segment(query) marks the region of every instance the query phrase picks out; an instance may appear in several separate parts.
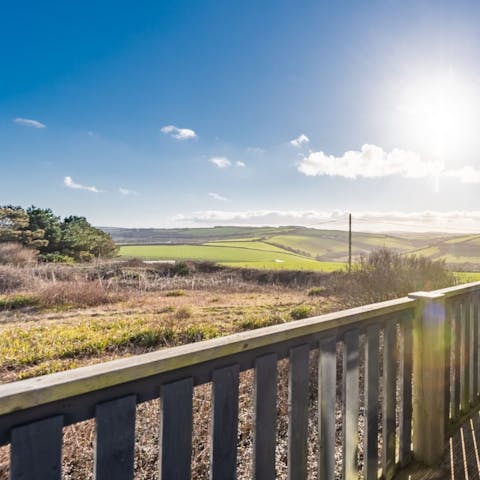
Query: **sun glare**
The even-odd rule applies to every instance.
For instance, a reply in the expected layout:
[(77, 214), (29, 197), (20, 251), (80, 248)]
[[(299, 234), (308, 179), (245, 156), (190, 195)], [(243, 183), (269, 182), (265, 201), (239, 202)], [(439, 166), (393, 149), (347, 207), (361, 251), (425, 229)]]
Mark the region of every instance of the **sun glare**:
[(472, 83), (451, 73), (444, 75), (432, 75), (409, 79), (401, 96), (401, 102), (398, 106), (398, 111), (405, 116), (403, 122), (405, 130), (437, 157), (442, 158), (467, 154), (472, 151), (473, 145), (476, 140), (476, 132), (478, 123), (479, 107), (478, 95)]

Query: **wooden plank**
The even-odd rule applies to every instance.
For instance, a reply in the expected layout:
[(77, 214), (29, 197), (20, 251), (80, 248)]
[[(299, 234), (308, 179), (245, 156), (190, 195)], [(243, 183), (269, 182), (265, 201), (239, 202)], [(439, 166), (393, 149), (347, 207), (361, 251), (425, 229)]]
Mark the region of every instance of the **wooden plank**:
[(96, 405), (96, 426), (94, 472), (94, 480), (106, 480), (114, 478), (118, 480), (132, 480), (134, 472), (135, 423), (136, 405), (136, 399), (134, 395)]
[(471, 365), (470, 370), (470, 403), (473, 404), (477, 401), (478, 393), (478, 341), (479, 329), (477, 317), (478, 315), (478, 305), (473, 294), (470, 297), (470, 329), (471, 333), (470, 352)]
[(318, 464), (319, 472), (319, 477), (323, 480), (335, 480), (335, 443), (336, 421), (336, 339), (333, 335), (321, 339), (319, 343), (318, 388), (318, 393), (319, 397), (318, 402), (319, 460)]
[(190, 480), (191, 474), (193, 409), (193, 379), (190, 377), (185, 379), (162, 385), (160, 398), (161, 404), (160, 453), (159, 467), (160, 471), (160, 479), (173, 480)]
[(357, 328), (346, 333), (344, 339), (343, 364), (343, 446), (343, 478), (346, 480), (357, 480), (358, 476), (358, 464), (357, 460), (358, 438), (359, 395), (359, 332)]
[(236, 478), (237, 450), (238, 410), (239, 376), (239, 365), (234, 365), (215, 370), (213, 373), (212, 427), (211, 464), (211, 480), (227, 480)]
[(461, 359), (462, 357), (461, 368), (460, 384), (461, 392), (461, 402), (460, 407), (461, 411), (465, 413), (469, 410), (470, 402), (470, 334), (471, 336), (470, 327), (470, 321), (469, 302), (464, 296), (461, 303)]
[(379, 329), (378, 325), (373, 325), (367, 328), (365, 351), (365, 377), (364, 384), (365, 414), (364, 451), (365, 458), (364, 463), (364, 476), (365, 480), (377, 480), (378, 474), (378, 429), (379, 413), (378, 409), (379, 397)]
[(11, 435), (10, 470), (10, 479), (13, 480), (61, 480), (61, 460), (63, 429), (63, 416), (56, 416), (12, 429)]
[(395, 414), (396, 396), (396, 322), (392, 320), (386, 323), (384, 330), (383, 377), (384, 395), (382, 409), (382, 435), (383, 439), (382, 458), (383, 479), (391, 480), (395, 472), (396, 424)]
[(275, 480), (276, 476), (275, 463), (276, 433), (276, 427), (277, 409), (276, 405), (277, 395), (277, 355), (273, 354), (269, 354), (256, 359), (255, 364), (254, 399), (254, 448), (253, 469), (254, 479), (259, 480)]
[(445, 389), (444, 394), (445, 414), (444, 423), (447, 429), (448, 429), (450, 422), (450, 418), (452, 410), (452, 392), (453, 388), (452, 375), (453, 374), (452, 367), (452, 344), (453, 334), (452, 330), (453, 326), (453, 319), (452, 306), (450, 302), (446, 302), (445, 329), (445, 364), (444, 381)]
[(452, 392), (453, 397), (452, 400), (452, 419), (458, 418), (460, 414), (461, 394), (461, 383), (460, 379), (461, 375), (461, 330), (461, 309), (459, 301), (452, 303), (452, 311), (454, 315), (453, 319), (454, 325), (453, 331), (454, 335), (453, 345), (454, 351), (453, 357), (454, 365), (454, 384)]
[(479, 390), (479, 335), (480, 331), (479, 324), (479, 300), (478, 295), (472, 295), (471, 300), (471, 310), (472, 340), (471, 349), (472, 347), (472, 383), (471, 400), (473, 404), (478, 400)]
[(414, 308), (415, 300), (403, 298), (355, 308), (311, 318), (234, 334), (210, 340), (161, 350), (131, 357), (79, 368), (31, 379), (0, 385), (0, 416), (9, 413), (69, 398), (99, 390), (196, 365), (283, 342), (292, 341), (299, 338), (362, 322), (389, 314)]
[(400, 324), (401, 339), (400, 348), (400, 361), (399, 382), (400, 386), (399, 433), (399, 458), (400, 464), (403, 468), (411, 461), (412, 455), (411, 440), (412, 442), (412, 411), (413, 407), (412, 400), (412, 385), (413, 353), (412, 332), (413, 326), (412, 317), (407, 317), (402, 320)]
[(288, 469), (288, 480), (305, 480), (307, 477), (307, 447), (308, 425), (308, 394), (309, 368), (309, 345), (301, 345), (290, 350), (290, 354), (288, 411), (289, 415), (288, 430), (288, 453), (287, 457)]
[(454, 298), (466, 294), (478, 292), (480, 289), (480, 281), (476, 281), (478, 282), (473, 282), (465, 284), (458, 285), (437, 290), (434, 293), (443, 295), (445, 299)]

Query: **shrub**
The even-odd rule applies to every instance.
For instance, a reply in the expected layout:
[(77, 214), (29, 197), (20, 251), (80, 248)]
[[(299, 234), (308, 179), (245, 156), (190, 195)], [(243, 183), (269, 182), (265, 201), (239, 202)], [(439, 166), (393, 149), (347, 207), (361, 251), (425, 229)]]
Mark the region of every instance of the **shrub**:
[(380, 301), (405, 295), (411, 292), (422, 290), (433, 290), (453, 285), (455, 281), (453, 273), (449, 271), (444, 261), (435, 261), (423, 256), (407, 255), (402, 255), (386, 248), (382, 248), (372, 252), (366, 257), (361, 257), (353, 272), (354, 287), (361, 296), (364, 301)]
[(192, 310), (190, 307), (184, 306), (179, 308), (178, 308), (174, 315), (175, 319), (180, 320), (186, 319), (191, 317), (192, 315)]
[(0, 293), (4, 293), (6, 292), (15, 290), (26, 286), (27, 281), (27, 277), (22, 269), (11, 266), (0, 266)]
[(23, 246), (19, 243), (11, 242), (0, 243), (0, 265), (13, 265), (17, 266), (30, 265), (36, 263), (38, 251)]
[(35, 306), (38, 305), (39, 301), (38, 297), (30, 295), (22, 294), (15, 295), (8, 296), (0, 297), (0, 310), (11, 310), (23, 308), (31, 306)]
[(174, 291), (170, 291), (165, 294), (166, 297), (176, 297), (185, 296), (186, 294), (187, 293), (183, 290), (172, 290)]
[(308, 296), (326, 296), (327, 294), (327, 289), (324, 287), (313, 287), (315, 288), (311, 288), (308, 292)]
[(41, 305), (46, 308), (65, 307), (89, 307), (118, 302), (123, 298), (117, 293), (108, 291), (101, 282), (84, 282), (57, 282), (46, 287), (41, 290), (38, 295)]
[(39, 260), (40, 260), (47, 263), (61, 263), (72, 264), (76, 263), (75, 259), (71, 256), (65, 255), (58, 253), (46, 253), (44, 254), (40, 254), (39, 256)]
[(300, 306), (296, 307), (290, 311), (290, 315), (293, 320), (298, 320), (302, 319), (307, 318), (312, 315), (312, 309), (308, 306), (302, 305), (304, 306)]
[(190, 273), (190, 269), (186, 262), (179, 262), (174, 264), (171, 268), (171, 272), (173, 275), (184, 276), (188, 276)]

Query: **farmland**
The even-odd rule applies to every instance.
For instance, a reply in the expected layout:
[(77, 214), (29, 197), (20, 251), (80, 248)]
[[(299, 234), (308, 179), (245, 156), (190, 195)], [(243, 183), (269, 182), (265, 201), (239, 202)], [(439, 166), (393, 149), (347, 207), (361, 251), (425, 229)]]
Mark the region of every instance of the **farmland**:
[[(166, 260), (183, 261), (190, 260), (211, 261), (227, 266), (267, 269), (330, 271), (345, 269), (348, 258), (348, 232), (300, 227), (217, 227), (213, 228), (169, 229), (105, 229), (120, 244), (120, 257), (135, 257), (147, 260)], [(380, 234), (353, 232), (352, 241), (352, 256), (354, 261), (362, 255), (368, 255), (372, 250), (385, 247), (400, 253), (425, 256), (434, 260), (445, 260), (453, 270), (475, 271), (480, 269), (480, 235), (420, 234)]]
[(321, 262), (311, 258), (289, 252), (280, 248), (255, 241), (250, 242), (243, 241), (239, 242), (222, 242), (217, 244), (213, 243), (202, 245), (152, 245), (122, 246), (119, 254), (124, 257), (134, 257), (146, 260), (169, 260), (182, 261), (186, 260), (211, 261), (225, 266), (248, 267), (264, 269), (283, 269), (298, 270), (331, 271), (345, 268), (345, 264), (338, 262)]

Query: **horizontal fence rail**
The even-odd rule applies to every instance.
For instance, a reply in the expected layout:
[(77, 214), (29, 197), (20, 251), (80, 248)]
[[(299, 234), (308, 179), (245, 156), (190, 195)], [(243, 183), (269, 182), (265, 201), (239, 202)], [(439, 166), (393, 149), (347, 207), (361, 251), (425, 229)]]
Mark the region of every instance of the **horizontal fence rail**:
[[(379, 472), (388, 480), (415, 458), (430, 464), (441, 457), (448, 432), (477, 403), (480, 389), (479, 326), (480, 282), (426, 293), (418, 292), (403, 298), (145, 354), (36, 378), (0, 385), (0, 445), (10, 444), (10, 479), (61, 479), (62, 428), (89, 419), (95, 419), (94, 479), (134, 479), (137, 404), (159, 398), (159, 463), (160, 479), (191, 479), (194, 389), (203, 384), (211, 384), (210, 479), (236, 479), (238, 459), (239, 391), (242, 372), (253, 369), (253, 479), (277, 479), (278, 460), (276, 456), (278, 381), (281, 362), (288, 362), (288, 479), (305, 479), (308, 475), (312, 405), (317, 425), (315, 438), (318, 475), (322, 480), (357, 479), (360, 471), (366, 480), (377, 480)], [(312, 367), (316, 372), (314, 390), (312, 385)]]

